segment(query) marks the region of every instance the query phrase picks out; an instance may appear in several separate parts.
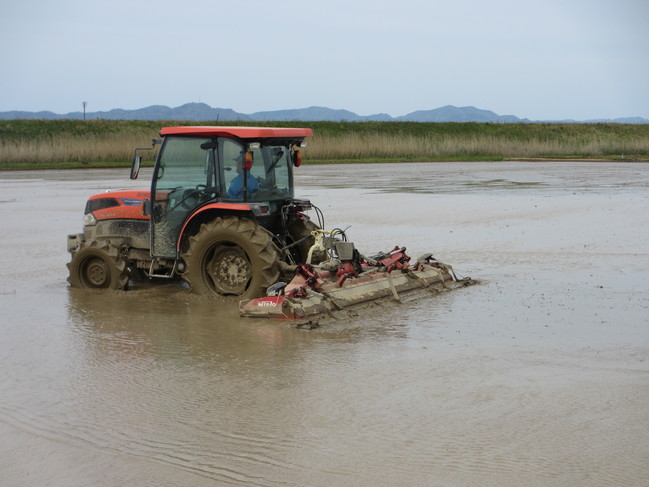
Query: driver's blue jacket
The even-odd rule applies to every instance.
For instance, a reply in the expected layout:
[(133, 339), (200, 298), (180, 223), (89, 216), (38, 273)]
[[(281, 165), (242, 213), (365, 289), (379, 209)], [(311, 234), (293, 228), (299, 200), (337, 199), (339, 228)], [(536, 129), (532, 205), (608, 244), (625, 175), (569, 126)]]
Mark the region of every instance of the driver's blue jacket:
[[(241, 199), (243, 195), (243, 173), (239, 173), (231, 182), (229, 187), (227, 193), (228, 198), (235, 199)], [(259, 188), (259, 184), (256, 178), (248, 171), (247, 184), (247, 190), (248, 194), (249, 194), (255, 191)]]

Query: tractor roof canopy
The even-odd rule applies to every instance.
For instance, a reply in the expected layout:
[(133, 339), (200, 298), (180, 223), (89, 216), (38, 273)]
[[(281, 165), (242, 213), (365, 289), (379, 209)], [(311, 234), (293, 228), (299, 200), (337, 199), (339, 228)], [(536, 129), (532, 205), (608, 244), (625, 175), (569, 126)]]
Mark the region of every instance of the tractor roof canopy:
[(165, 127), (161, 129), (160, 136), (173, 135), (200, 136), (209, 137), (234, 137), (244, 139), (281, 138), (283, 139), (302, 138), (313, 135), (311, 128), (286, 128), (264, 127), (241, 127), (219, 126), (179, 126), (175, 127)]

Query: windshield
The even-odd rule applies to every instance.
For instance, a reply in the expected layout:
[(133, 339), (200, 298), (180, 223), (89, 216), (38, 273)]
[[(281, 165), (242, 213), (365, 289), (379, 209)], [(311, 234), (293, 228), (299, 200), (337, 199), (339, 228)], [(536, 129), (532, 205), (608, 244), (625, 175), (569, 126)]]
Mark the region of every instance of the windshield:
[[(260, 143), (251, 148), (246, 146), (244, 142), (236, 139), (224, 138), (213, 139), (192, 137), (175, 137), (167, 137), (161, 150), (154, 178), (154, 191), (161, 192), (160, 196), (167, 196), (171, 193), (181, 193), (188, 189), (200, 189), (212, 197), (219, 196), (223, 199), (244, 201), (260, 201), (293, 198), (291, 147), (283, 145), (267, 145)], [(249, 171), (245, 171), (243, 162), (247, 149), (252, 153), (252, 165)], [(247, 176), (244, 180), (244, 171)]]
[(182, 137), (170, 137), (165, 140), (165, 144), (161, 152), (156, 177), (158, 189), (170, 189), (180, 187), (195, 187), (199, 185), (210, 186), (216, 186), (213, 156), (213, 152), (205, 146), (210, 144), (210, 139)]
[[(219, 139), (219, 158), (222, 162), (223, 175), (222, 179), (224, 183), (222, 193), (224, 199), (243, 201), (265, 201), (287, 199), (293, 198), (290, 148), (285, 146), (271, 145), (260, 145), (260, 147), (252, 148), (252, 166), (244, 179), (244, 170), (242, 161), (245, 156), (246, 148), (236, 140), (230, 139)], [(244, 195), (244, 180), (246, 189), (246, 195)]]

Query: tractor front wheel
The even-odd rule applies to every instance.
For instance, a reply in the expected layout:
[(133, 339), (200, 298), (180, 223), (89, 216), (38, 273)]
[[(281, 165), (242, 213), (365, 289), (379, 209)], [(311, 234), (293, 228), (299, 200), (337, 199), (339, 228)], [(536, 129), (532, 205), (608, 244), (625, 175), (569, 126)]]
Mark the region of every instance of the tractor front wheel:
[(119, 249), (106, 240), (89, 240), (81, 243), (78, 249), (72, 252), (71, 262), (67, 264), (69, 271), (68, 281), (72, 287), (83, 288), (120, 290), (126, 289), (128, 282), (128, 271), (125, 259), (120, 253)]
[(193, 292), (206, 295), (223, 296), (235, 296), (241, 298), (251, 298), (263, 296), (267, 287), (275, 283), (279, 277), (279, 260), (277, 247), (273, 244), (271, 233), (248, 219), (235, 217), (220, 217), (209, 223), (202, 224), (197, 234), (189, 238), (189, 248), (182, 256), (186, 266), (182, 277), (190, 286)]

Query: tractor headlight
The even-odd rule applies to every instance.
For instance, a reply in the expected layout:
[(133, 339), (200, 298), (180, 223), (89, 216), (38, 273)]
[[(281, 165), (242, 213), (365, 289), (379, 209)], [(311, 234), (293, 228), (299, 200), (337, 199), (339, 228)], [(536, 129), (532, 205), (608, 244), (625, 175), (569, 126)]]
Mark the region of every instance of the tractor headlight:
[(89, 226), (96, 225), (97, 221), (92, 212), (83, 215), (83, 226)]

